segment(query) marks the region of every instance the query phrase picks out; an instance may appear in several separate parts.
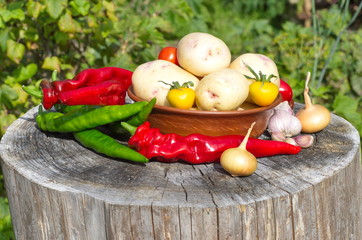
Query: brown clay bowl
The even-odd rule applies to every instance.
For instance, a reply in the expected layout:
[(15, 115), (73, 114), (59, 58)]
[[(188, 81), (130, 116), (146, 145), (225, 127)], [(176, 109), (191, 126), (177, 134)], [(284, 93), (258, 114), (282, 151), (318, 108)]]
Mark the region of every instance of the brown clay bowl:
[[(234, 111), (212, 111), (190, 110), (186, 110), (165, 106), (155, 105), (147, 120), (148, 120), (153, 128), (159, 128), (162, 133), (175, 133), (184, 136), (194, 133), (198, 133), (211, 136), (236, 135), (243, 135), (245, 136), (252, 123), (256, 122), (250, 135), (251, 137), (256, 138), (262, 135), (267, 128), (268, 122), (273, 113), (273, 108), (283, 101), (281, 95), (279, 94), (276, 100), (271, 105), (264, 107), (259, 107), (251, 109)], [(131, 86), (128, 90), (128, 94), (131, 99), (137, 102), (143, 100), (134, 94)]]

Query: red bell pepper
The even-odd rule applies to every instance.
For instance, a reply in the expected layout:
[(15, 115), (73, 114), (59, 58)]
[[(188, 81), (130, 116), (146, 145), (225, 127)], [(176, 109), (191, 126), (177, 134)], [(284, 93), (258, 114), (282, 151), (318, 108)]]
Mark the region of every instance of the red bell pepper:
[[(219, 162), (221, 154), (227, 149), (238, 147), (244, 138), (244, 136), (236, 135), (216, 136), (208, 136), (200, 134), (193, 134), (186, 136), (181, 136), (173, 133), (169, 134), (162, 134), (158, 128), (150, 128), (150, 122), (145, 122), (137, 128), (135, 132), (128, 142), (128, 144), (149, 159), (153, 158), (163, 162), (174, 162), (179, 160), (183, 160), (192, 164), (197, 164), (215, 162)], [(302, 148), (287, 143), (278, 141), (249, 138), (246, 149), (256, 157), (263, 157), (286, 154), (296, 154), (300, 152)]]

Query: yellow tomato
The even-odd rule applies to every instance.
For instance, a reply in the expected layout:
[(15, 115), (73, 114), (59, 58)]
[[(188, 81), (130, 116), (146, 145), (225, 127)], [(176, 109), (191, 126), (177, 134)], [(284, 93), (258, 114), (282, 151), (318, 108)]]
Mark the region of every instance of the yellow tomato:
[(249, 87), (249, 94), (250, 96), (252, 101), (256, 104), (260, 106), (267, 106), (274, 102), (274, 101), (278, 95), (279, 91), (279, 89), (277, 85), (273, 83), (269, 82), (254, 81)]
[(167, 99), (169, 102), (171, 106), (182, 109), (187, 109), (191, 108), (194, 104), (195, 98), (195, 92), (193, 89), (185, 87), (180, 87), (182, 88), (178, 88), (172, 89), (168, 92)]

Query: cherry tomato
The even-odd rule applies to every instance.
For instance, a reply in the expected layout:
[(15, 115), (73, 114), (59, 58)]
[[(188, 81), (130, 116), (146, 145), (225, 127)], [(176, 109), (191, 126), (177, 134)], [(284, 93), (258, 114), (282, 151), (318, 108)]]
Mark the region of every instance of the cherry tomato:
[(280, 80), (280, 84), (279, 91), (282, 97), (282, 101), (286, 101), (291, 102), (293, 98), (293, 93), (292, 89), (289, 84), (281, 79)]
[(185, 109), (189, 109), (194, 105), (195, 97), (195, 92), (193, 89), (185, 87), (180, 87), (182, 88), (178, 88), (172, 89), (168, 92), (167, 99), (169, 101), (170, 105), (176, 108)]
[(274, 101), (278, 95), (279, 91), (279, 89), (277, 85), (273, 83), (269, 82), (254, 81), (249, 87), (249, 93), (252, 101), (256, 104), (260, 106), (267, 106), (274, 102)]
[(177, 60), (177, 48), (175, 47), (164, 47), (160, 52), (158, 56), (158, 59), (163, 60), (165, 60), (173, 63), (177, 65), (179, 65), (178, 61)]

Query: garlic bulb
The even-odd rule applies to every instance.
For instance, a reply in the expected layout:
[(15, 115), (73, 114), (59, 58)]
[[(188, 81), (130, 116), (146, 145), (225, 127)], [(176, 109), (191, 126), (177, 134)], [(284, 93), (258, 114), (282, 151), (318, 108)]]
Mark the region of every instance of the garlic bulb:
[(294, 114), (293, 110), (289, 106), (287, 101), (284, 101), (275, 108), (273, 116), (270, 119), (268, 125), (268, 130), (272, 136), (272, 138), (276, 140), (279, 139), (281, 140), (285, 138), (292, 137), (297, 135), (301, 133), (302, 126), (299, 120)]
[(292, 109), (289, 105), (287, 101), (284, 101), (274, 108), (274, 114), (270, 119), (268, 125), (268, 130), (271, 135), (272, 140), (284, 142), (302, 147), (303, 148), (307, 148), (312, 146), (314, 142), (314, 135), (300, 135), (302, 129), (302, 125), (299, 119), (295, 115)]
[(279, 104), (279, 105), (274, 108), (274, 110), (282, 110), (286, 111), (291, 114), (294, 115), (294, 113), (288, 102), (289, 101), (283, 101), (283, 102)]

